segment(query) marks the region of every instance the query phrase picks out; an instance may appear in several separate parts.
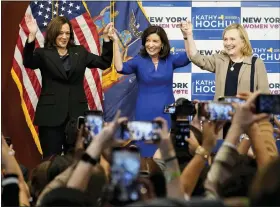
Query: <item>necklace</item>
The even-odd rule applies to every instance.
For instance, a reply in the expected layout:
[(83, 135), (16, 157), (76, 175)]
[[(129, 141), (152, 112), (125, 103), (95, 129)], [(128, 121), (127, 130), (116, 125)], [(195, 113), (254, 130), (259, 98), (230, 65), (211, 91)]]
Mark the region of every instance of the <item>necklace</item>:
[(234, 65), (237, 63), (235, 62), (231, 65), (230, 70), (233, 71), (234, 71)]

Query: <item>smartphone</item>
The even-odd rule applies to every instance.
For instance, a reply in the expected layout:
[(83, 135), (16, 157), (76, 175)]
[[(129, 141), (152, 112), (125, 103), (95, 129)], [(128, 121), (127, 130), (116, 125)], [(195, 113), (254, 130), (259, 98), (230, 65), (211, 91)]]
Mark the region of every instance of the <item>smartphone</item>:
[(85, 120), (84, 116), (79, 116), (77, 120), (77, 129), (80, 130), (82, 124), (83, 126), (85, 124)]
[(13, 143), (12, 142), (10, 137), (4, 137), (8, 146), (9, 146)]
[(84, 114), (84, 120), (85, 128), (86, 126), (90, 134), (90, 135), (85, 138), (85, 144), (88, 145), (91, 141), (92, 137), (93, 137), (100, 133), (103, 127), (103, 112), (101, 111), (86, 111)]
[(233, 96), (224, 96), (226, 97), (222, 97), (218, 98), (219, 103), (220, 102), (233, 103), (245, 103), (246, 101), (237, 97)]
[[(280, 114), (278, 115), (273, 115), (273, 113), (270, 117), (270, 123), (272, 124), (273, 128), (278, 128), (274, 120), (274, 118), (275, 116), (277, 120), (280, 120)], [(274, 137), (276, 138), (278, 135), (275, 133), (273, 133)]]
[(158, 141), (160, 138), (157, 132), (157, 130), (162, 128), (161, 122), (153, 121), (130, 121), (126, 123), (123, 123), (121, 126), (121, 138), (125, 140), (130, 139), (138, 141)]
[(110, 184), (113, 188), (118, 190), (114, 190), (114, 200), (120, 202), (135, 201), (139, 199), (139, 192), (137, 186), (137, 180), (139, 175), (140, 169), (140, 154), (138, 150), (134, 148), (130, 149), (118, 148), (113, 148), (112, 153), (111, 176), (111, 180)]
[(222, 102), (203, 102), (198, 104), (198, 115), (199, 119), (216, 120), (226, 121), (230, 121), (231, 120), (231, 116), (229, 114), (230, 111), (234, 112), (234, 109), (230, 103)]
[(255, 102), (256, 108), (256, 113), (266, 113), (270, 114), (279, 115), (280, 113), (280, 95), (264, 94), (260, 94), (256, 99), (256, 104)]
[(187, 148), (185, 147), (189, 144), (185, 141), (185, 138), (189, 138), (190, 136), (190, 121), (186, 120), (184, 121), (176, 121), (175, 125), (175, 146), (178, 148)]
[(176, 109), (175, 105), (166, 105), (168, 106), (164, 106), (164, 113), (170, 114), (174, 114), (176, 110)]

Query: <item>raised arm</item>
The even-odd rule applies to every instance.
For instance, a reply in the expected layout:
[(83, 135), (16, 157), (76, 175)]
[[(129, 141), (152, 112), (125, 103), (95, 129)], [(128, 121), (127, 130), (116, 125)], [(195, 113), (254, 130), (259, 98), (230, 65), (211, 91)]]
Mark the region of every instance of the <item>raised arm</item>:
[(26, 41), (25, 46), (23, 52), (23, 65), (28, 68), (33, 69), (38, 69), (42, 61), (37, 50), (34, 51), (35, 47), (35, 44), (36, 34), (38, 30), (38, 27), (35, 19), (30, 15), (26, 15), (25, 18), (26, 23), (29, 31), (28, 39)]
[(180, 174), (181, 174), (178, 161), (176, 157), (176, 153), (173, 146), (168, 129), (166, 120), (160, 117), (159, 117), (154, 120), (159, 121), (162, 123), (162, 128), (159, 133), (160, 137), (160, 140), (159, 147), (162, 158), (165, 162), (166, 167), (165, 171), (165, 175), (167, 187), (167, 191), (168, 197), (172, 198), (183, 199), (184, 197), (183, 189), (181, 188), (180, 181)]
[(93, 141), (90, 144), (86, 150), (84, 155), (83, 155), (81, 160), (78, 163), (71, 176), (67, 183), (67, 187), (74, 188), (78, 189), (82, 191), (85, 191), (89, 181), (92, 174), (92, 167), (96, 164), (96, 160), (98, 160), (102, 153), (103, 149), (109, 146), (113, 143), (113, 136), (119, 126), (119, 124), (128, 119), (120, 118), (120, 112), (119, 110), (115, 116), (114, 120), (104, 127), (100, 133), (94, 137)]
[[(203, 124), (202, 141), (202, 145), (197, 147), (194, 153), (195, 153), (192, 159), (185, 168), (181, 176), (181, 185), (183, 185), (184, 192), (190, 197), (191, 197), (192, 193), (196, 186), (199, 179), (201, 173), (204, 168), (206, 162), (216, 144), (216, 141), (218, 137), (218, 133), (224, 124), (220, 122), (212, 122), (204, 121)], [(190, 141), (188, 138), (187, 140), (190, 145)], [(191, 136), (194, 136), (194, 133), (192, 133)], [(196, 139), (195, 136), (194, 139)]]
[(240, 135), (247, 132), (247, 128), (248, 129), (256, 122), (262, 119), (267, 117), (267, 114), (253, 114), (254, 108), (254, 102), (256, 98), (259, 93), (255, 92), (246, 102), (247, 103), (241, 104), (233, 103), (235, 111), (233, 117), (231, 126), (224, 141), (222, 146), (218, 152), (212, 165), (209, 172), (208, 171), (207, 178), (205, 184), (206, 196), (209, 198), (215, 198), (219, 197), (217, 186), (222, 183), (231, 176), (231, 171), (235, 166), (237, 162), (236, 158), (238, 157), (238, 152), (236, 147), (238, 143)]
[(123, 64), (122, 57), (120, 50), (119, 43), (119, 38), (118, 38), (116, 29), (113, 27), (112, 27), (109, 32), (109, 36), (110, 38), (115, 40), (113, 46), (114, 58), (113, 60), (114, 66), (117, 71), (117, 72), (121, 72), (123, 68)]
[(185, 48), (188, 56), (193, 63), (202, 69), (205, 70), (212, 72), (215, 72), (215, 67), (216, 67), (214, 55), (210, 56), (207, 56), (201, 55), (197, 49), (195, 42), (193, 38), (193, 34), (192, 27), (193, 26), (190, 21), (185, 22), (181, 23), (181, 29), (184, 39)]
[[(7, 144), (3, 135), (2, 134), (1, 140), (2, 138), (2, 154), (1, 152), (2, 158), (2, 167), (5, 171), (5, 175), (12, 177), (14, 176), (19, 179), (18, 180), (18, 184), (19, 190), (17, 197), (15, 198), (20, 200), (19, 201), (20, 205), (30, 206), (29, 201), (30, 194), (26, 184), (21, 170), (17, 161), (14, 156), (14, 154), (11, 150)], [(13, 197), (11, 197), (6, 200), (13, 202), (11, 199), (13, 199)], [(6, 184), (10, 183), (7, 179)], [(9, 181), (12, 182), (16, 182), (13, 180)], [(11, 196), (13, 195), (9, 195), (7, 196)]]
[(113, 60), (114, 66), (117, 72), (123, 74), (129, 74), (136, 73), (137, 65), (135, 58), (133, 58), (124, 63), (123, 64), (122, 56), (119, 45), (119, 39), (116, 32), (116, 29), (112, 27), (109, 32), (109, 35), (110, 39), (115, 39), (113, 48), (114, 52), (114, 56)]
[(102, 54), (99, 56), (89, 52), (87, 52), (86, 65), (89, 68), (99, 68), (104, 70), (110, 67), (112, 63), (113, 55), (113, 42), (112, 44), (113, 38), (112, 41), (111, 41), (109, 37), (109, 31), (112, 26), (112, 23), (110, 23), (104, 28), (103, 33), (103, 41)]

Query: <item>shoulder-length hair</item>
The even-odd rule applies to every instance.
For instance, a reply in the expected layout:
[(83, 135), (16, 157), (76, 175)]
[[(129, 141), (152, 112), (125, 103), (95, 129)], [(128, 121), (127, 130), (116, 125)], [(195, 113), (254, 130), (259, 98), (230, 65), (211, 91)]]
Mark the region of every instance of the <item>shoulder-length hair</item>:
[(165, 31), (162, 27), (158, 26), (150, 26), (146, 29), (145, 29), (142, 35), (142, 47), (140, 50), (140, 55), (143, 56), (148, 56), (148, 54), (145, 47), (145, 44), (148, 36), (152, 34), (157, 34), (160, 38), (162, 42), (163, 45), (161, 50), (159, 53), (159, 57), (162, 58), (166, 58), (170, 53), (170, 44), (167, 35)]
[[(251, 56), (253, 55), (252, 48), (248, 35), (248, 34), (245, 29), (242, 25), (237, 23), (232, 23), (234, 24), (231, 24), (224, 29), (222, 37), (224, 38), (226, 32), (233, 29), (237, 29), (240, 35), (240, 37), (244, 42), (244, 46), (241, 50), (241, 52), (243, 55), (244, 56)], [(220, 52), (223, 54), (228, 54), (224, 51)]]
[(68, 24), (70, 29), (70, 36), (69, 41), (67, 47), (75, 45), (74, 39), (74, 35), (71, 23), (70, 22), (66, 17), (62, 16), (58, 16), (54, 18), (49, 22), (49, 23), (46, 30), (46, 34), (44, 46), (46, 48), (55, 48), (56, 46), (56, 39), (60, 33), (61, 29), (64, 24)]

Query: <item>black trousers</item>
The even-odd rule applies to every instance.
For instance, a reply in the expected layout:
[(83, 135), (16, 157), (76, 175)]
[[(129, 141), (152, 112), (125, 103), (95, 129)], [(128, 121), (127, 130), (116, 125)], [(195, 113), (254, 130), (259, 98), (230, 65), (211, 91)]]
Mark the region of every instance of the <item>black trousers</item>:
[(66, 139), (65, 128), (69, 120), (69, 118), (67, 118), (61, 125), (52, 127), (46, 126), (40, 126), (38, 127), (39, 131), (39, 138), (41, 146), (43, 153), (43, 159), (47, 158), (53, 155), (60, 155), (63, 151), (63, 146), (65, 145)]

